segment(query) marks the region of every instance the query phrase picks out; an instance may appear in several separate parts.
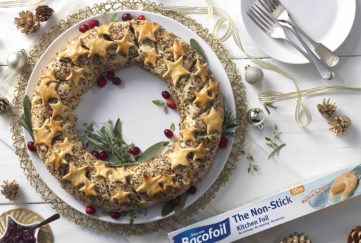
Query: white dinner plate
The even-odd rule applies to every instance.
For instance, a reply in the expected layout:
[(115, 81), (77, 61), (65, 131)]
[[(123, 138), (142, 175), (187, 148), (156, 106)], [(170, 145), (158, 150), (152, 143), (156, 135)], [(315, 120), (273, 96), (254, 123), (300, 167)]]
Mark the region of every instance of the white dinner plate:
[[(165, 82), (137, 66), (133, 66), (116, 72), (116, 76), (120, 77), (122, 81), (121, 86), (115, 86), (110, 82), (103, 88), (99, 88), (95, 85), (88, 91), (77, 108), (78, 121), (77, 128), (82, 129), (82, 124), (89, 121), (104, 122), (111, 120), (115, 122), (117, 118), (121, 118), (123, 137), (128, 143), (132, 142), (144, 150), (156, 142), (167, 140), (162, 131), (170, 127), (171, 123), (179, 124), (179, 115), (171, 109), (166, 115), (162, 108), (152, 103), (153, 99), (162, 99), (160, 91), (168, 89)], [(204, 50), (207, 56), (209, 67), (217, 81), (221, 83), (220, 87), (225, 98), (225, 106), (235, 115), (235, 105), (231, 85), (222, 64), (210, 47), (197, 35), (183, 25), (170, 18), (161, 15), (148, 12), (127, 10), (116, 12), (120, 17), (124, 12), (128, 12), (135, 16), (144, 14), (147, 19), (161, 24), (164, 28), (180, 37), (187, 42), (192, 38), (197, 40)], [(55, 39), (41, 57), (35, 67), (29, 81), (26, 93), (31, 97), (32, 91), (42, 70), (46, 67), (57, 51), (64, 47), (66, 42), (81, 34), (78, 30), (79, 25), (89, 20), (85, 20), (73, 26)], [(189, 206), (205, 193), (215, 181), (224, 167), (230, 153), (234, 138), (229, 138), (229, 143), (226, 149), (218, 150), (214, 160), (208, 171), (202, 180), (196, 183), (197, 193), (188, 197), (185, 207)], [(43, 180), (49, 187), (56, 194), (69, 205), (84, 214), (86, 205), (76, 199), (62, 188), (55, 177), (48, 171), (44, 164), (38, 157), (36, 153), (29, 153), (36, 169)], [(161, 209), (164, 202), (148, 208), (146, 215), (139, 213), (133, 223), (146, 223), (162, 219)], [(115, 220), (108, 216), (100, 216), (96, 218), (106, 221), (121, 224), (129, 224), (129, 216)], [(108, 23), (114, 13), (92, 17), (99, 19), (101, 24)], [(26, 142), (30, 141), (31, 137), (25, 132)]]
[[(312, 38), (316, 41), (321, 43), (333, 51), (337, 49), (347, 37), (350, 31), (354, 21), (356, 10), (356, 4), (355, 0), (313, 0), (291, 1), (281, 0), (282, 4), (285, 6), (295, 22)], [(275, 59), (286, 63), (297, 64), (302, 64), (310, 62), (293, 47), (285, 41), (271, 38), (261, 31), (255, 23), (246, 14), (248, 10), (256, 0), (241, 0), (241, 13), (245, 27), (256, 45), (260, 49), (269, 56)]]

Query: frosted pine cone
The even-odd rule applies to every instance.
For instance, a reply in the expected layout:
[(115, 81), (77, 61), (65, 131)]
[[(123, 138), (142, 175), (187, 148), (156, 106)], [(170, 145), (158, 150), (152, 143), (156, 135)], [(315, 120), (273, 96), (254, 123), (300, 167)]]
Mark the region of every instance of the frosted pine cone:
[(300, 234), (296, 232), (292, 234), (291, 233), (289, 237), (285, 237), (280, 243), (309, 243), (313, 242), (309, 239), (309, 237), (303, 233)]
[(353, 228), (349, 234), (347, 239), (347, 243), (360, 243), (361, 241), (361, 226), (357, 226)]
[(345, 116), (335, 116), (334, 119), (334, 121), (329, 121), (329, 124), (334, 127), (328, 129), (335, 133), (336, 137), (337, 136), (339, 132), (341, 137), (343, 134), (351, 124), (351, 120), (349, 117)]
[(9, 110), (10, 106), (10, 104), (8, 100), (4, 97), (0, 97), (0, 114), (4, 113)]
[(330, 99), (326, 100), (327, 99), (323, 99), (323, 103), (322, 104), (318, 104), (317, 107), (319, 111), (322, 116), (322, 117), (326, 118), (330, 118), (333, 114), (336, 109), (336, 106), (334, 102), (333, 103), (329, 103)]
[(39, 29), (40, 25), (40, 23), (39, 21), (33, 13), (29, 11), (23, 11), (19, 13), (19, 18), (15, 18), (15, 19), (14, 23), (16, 24), (18, 29), (22, 32), (28, 35), (35, 32)]
[(54, 11), (53, 9), (46, 5), (41, 5), (36, 8), (36, 16), (39, 21), (44, 22), (48, 20), (52, 15), (52, 14)]
[(1, 193), (8, 199), (12, 201), (16, 200), (19, 194), (20, 188), (17, 182), (14, 179), (11, 183), (6, 180), (6, 181), (2, 182), (5, 184), (1, 185), (2, 188)]

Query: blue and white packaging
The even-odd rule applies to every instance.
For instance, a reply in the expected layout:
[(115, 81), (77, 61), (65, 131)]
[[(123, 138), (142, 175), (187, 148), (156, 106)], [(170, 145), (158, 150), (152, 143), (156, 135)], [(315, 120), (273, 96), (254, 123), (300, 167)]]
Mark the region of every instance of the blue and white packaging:
[[(269, 196), (259, 200), (196, 223), (186, 227), (169, 233), (168, 238), (170, 242), (179, 243), (197, 243), (220, 242), (231, 242), (254, 234), (308, 214), (341, 202), (350, 198), (361, 194), (361, 188), (358, 188), (361, 177), (361, 165), (357, 165), (317, 179), (312, 181)], [(337, 183), (346, 184), (340, 187)]]

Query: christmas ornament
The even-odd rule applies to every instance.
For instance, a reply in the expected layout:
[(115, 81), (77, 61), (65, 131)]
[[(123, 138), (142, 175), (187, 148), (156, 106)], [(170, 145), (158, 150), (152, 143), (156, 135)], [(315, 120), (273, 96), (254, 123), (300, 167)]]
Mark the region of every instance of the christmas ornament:
[(322, 116), (322, 117), (327, 118), (331, 118), (333, 114), (337, 107), (336, 106), (334, 102), (333, 103), (329, 103), (330, 99), (327, 99), (327, 101), (324, 97), (322, 104), (318, 104), (317, 107), (319, 111)]
[(2, 190), (1, 191), (1, 192), (6, 198), (12, 201), (16, 200), (17, 196), (18, 198), (20, 188), (17, 182), (14, 179), (10, 184), (7, 180), (2, 182), (5, 184), (1, 185)]
[(359, 225), (355, 227), (354, 227), (349, 234), (347, 239), (347, 243), (357, 243), (361, 242), (361, 226)]
[(10, 108), (10, 104), (8, 100), (4, 97), (0, 97), (0, 114), (2, 114), (6, 112)]
[(336, 116), (334, 117), (334, 121), (329, 121), (329, 124), (334, 127), (328, 129), (333, 132), (334, 132), (336, 136), (337, 136), (339, 132), (341, 137), (343, 134), (351, 124), (351, 119), (348, 117), (344, 115), (342, 116)]
[(17, 52), (13, 52), (8, 55), (7, 60), (7, 66), (12, 69), (17, 71), (21, 70), (24, 66), (26, 62), (25, 54), (25, 50), (21, 49), (23, 50), (21, 50)]
[(309, 237), (303, 233), (300, 234), (296, 232), (292, 234), (291, 233), (289, 237), (285, 237), (280, 243), (309, 243), (313, 242), (309, 239)]
[(245, 68), (245, 79), (248, 83), (253, 84), (257, 82), (258, 82), (262, 81), (264, 76), (263, 72), (260, 68), (247, 65)]
[(52, 15), (52, 14), (54, 11), (53, 9), (46, 5), (41, 5), (36, 8), (36, 16), (39, 21), (44, 22), (48, 20)]
[(32, 12), (28, 11), (23, 11), (19, 13), (19, 18), (15, 18), (15, 19), (14, 23), (16, 24), (18, 29), (22, 32), (28, 35), (35, 32), (39, 29), (40, 25), (40, 23), (36, 16)]
[(263, 110), (259, 108), (251, 108), (253, 109), (249, 109), (246, 114), (248, 123), (254, 126), (256, 126), (262, 129), (264, 126), (264, 122), (265, 116)]

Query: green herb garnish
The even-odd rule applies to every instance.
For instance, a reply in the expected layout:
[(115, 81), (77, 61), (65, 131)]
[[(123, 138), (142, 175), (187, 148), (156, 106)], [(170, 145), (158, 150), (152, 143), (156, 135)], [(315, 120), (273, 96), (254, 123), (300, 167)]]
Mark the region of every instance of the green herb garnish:
[(234, 115), (226, 109), (224, 111), (224, 118), (222, 126), (222, 136), (234, 136), (234, 132), (228, 131), (231, 129), (237, 126), (236, 119)]
[(32, 131), (31, 114), (31, 103), (29, 97), (26, 95), (25, 94), (23, 101), (23, 110), (24, 112), (18, 119), (20, 123), (28, 132), (34, 141), (33, 129)]
[(278, 128), (276, 124), (275, 125), (274, 130), (271, 138), (269, 137), (265, 137), (266, 143), (266, 145), (273, 149), (273, 150), (268, 157), (268, 159), (272, 158), (273, 156), (279, 152), (282, 148), (286, 146), (285, 142), (280, 145), (277, 144), (276, 141), (281, 142), (280, 136), (282, 133)]
[(191, 38), (190, 40), (190, 44), (192, 48), (198, 52), (204, 59), (207, 63), (207, 59), (204, 51), (200, 45), (195, 39)]
[(156, 106), (157, 105), (163, 106), (163, 110), (166, 114), (168, 112), (167, 103), (166, 101), (157, 99), (156, 100), (152, 100), (152, 104), (153, 102)]
[(247, 151), (248, 152), (242, 151), (240, 152), (245, 155), (247, 160), (248, 160), (248, 173), (251, 173), (253, 171), (258, 171), (258, 165), (255, 164), (254, 159), (251, 153), (250, 152), (250, 146)]
[(176, 205), (175, 205), (170, 201), (168, 201), (163, 205), (161, 215), (164, 217), (171, 213), (171, 212), (175, 211), (175, 215), (177, 216), (180, 215), (180, 214), (183, 209), (185, 205), (185, 203), (188, 197), (189, 193), (186, 191), (180, 196), (179, 197), (179, 203)]
[(173, 131), (175, 131), (175, 124), (173, 122), (170, 126), (170, 130)]
[(161, 141), (163, 142), (159, 142), (153, 145), (143, 152), (139, 158), (138, 158), (137, 162), (142, 162), (147, 161), (151, 159), (161, 151), (161, 149), (162, 149), (168, 145), (170, 143), (167, 141)]
[(265, 109), (270, 116), (271, 113), (270, 111), (269, 108), (276, 109), (278, 108), (274, 106), (273, 103), (267, 102), (263, 104)]

